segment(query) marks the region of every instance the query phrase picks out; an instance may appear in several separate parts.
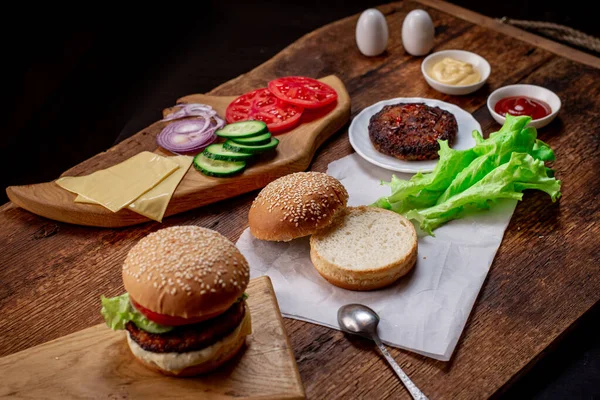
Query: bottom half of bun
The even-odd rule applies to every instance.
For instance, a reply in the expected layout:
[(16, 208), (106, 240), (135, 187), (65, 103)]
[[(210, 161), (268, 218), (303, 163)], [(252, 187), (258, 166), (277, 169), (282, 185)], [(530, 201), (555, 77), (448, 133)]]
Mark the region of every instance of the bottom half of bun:
[(416, 260), (416, 252), (407, 259), (402, 262), (389, 266), (383, 271), (372, 272), (354, 271), (350, 271), (340, 268), (334, 264), (328, 262), (321, 259), (313, 253), (311, 253), (313, 265), (319, 274), (330, 283), (334, 285), (348, 290), (365, 291), (380, 289), (390, 285), (409, 272), (415, 266)]
[(127, 334), (127, 341), (130, 349), (134, 357), (146, 367), (150, 369), (166, 375), (185, 377), (194, 376), (210, 372), (214, 370), (228, 361), (236, 355), (243, 347), (246, 340), (246, 336), (251, 333), (251, 321), (249, 312), (247, 311), (243, 319), (237, 327), (230, 333), (215, 343), (200, 350), (181, 353), (157, 353), (145, 350), (141, 347)]
[(310, 259), (321, 276), (334, 285), (351, 290), (372, 290), (382, 288), (391, 284), (410, 271), (415, 265), (418, 252), (418, 240), (414, 226), (409, 220), (394, 212), (373, 207), (349, 207), (337, 217), (332, 225), (312, 235), (310, 239)]

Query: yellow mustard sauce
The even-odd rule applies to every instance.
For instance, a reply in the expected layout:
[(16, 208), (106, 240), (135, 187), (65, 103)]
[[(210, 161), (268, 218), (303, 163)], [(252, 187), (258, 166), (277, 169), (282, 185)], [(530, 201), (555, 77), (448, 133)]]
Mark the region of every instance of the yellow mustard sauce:
[(481, 80), (481, 74), (474, 68), (472, 64), (446, 57), (440, 61), (434, 64), (429, 73), (433, 79), (441, 83), (455, 86), (472, 84), (477, 83)]

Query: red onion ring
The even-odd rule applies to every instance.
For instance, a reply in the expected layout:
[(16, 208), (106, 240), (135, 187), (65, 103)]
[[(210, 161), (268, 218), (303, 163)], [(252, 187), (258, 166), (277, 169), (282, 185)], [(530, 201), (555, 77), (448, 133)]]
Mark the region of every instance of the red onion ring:
[(212, 122), (214, 119), (215, 123), (214, 126), (215, 130), (222, 128), (225, 124), (225, 121), (216, 115), (212, 116), (211, 124), (211, 128), (213, 126)]
[(215, 132), (218, 122), (214, 122), (214, 127), (212, 118), (206, 117), (171, 122), (161, 131), (157, 137), (157, 142), (159, 146), (176, 154), (183, 154), (198, 153), (211, 143), (215, 141), (216, 137)]
[(196, 103), (189, 103), (185, 104), (178, 104), (174, 107), (182, 107), (179, 109), (169, 114), (162, 119), (165, 121), (188, 117), (189, 116), (208, 116), (212, 117), (217, 115), (216, 111), (212, 109), (212, 107), (208, 105)]

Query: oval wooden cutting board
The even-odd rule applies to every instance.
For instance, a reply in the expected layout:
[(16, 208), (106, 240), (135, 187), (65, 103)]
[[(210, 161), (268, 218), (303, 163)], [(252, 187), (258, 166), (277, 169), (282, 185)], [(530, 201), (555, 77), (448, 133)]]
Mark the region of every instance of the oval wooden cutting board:
[[(263, 187), (275, 179), (288, 174), (306, 170), (319, 146), (348, 122), (350, 115), (350, 98), (342, 81), (334, 75), (319, 79), (333, 87), (338, 94), (337, 103), (325, 110), (304, 113), (300, 125), (291, 131), (277, 136), (280, 142), (275, 154), (269, 158), (260, 159), (241, 174), (230, 178), (217, 178), (205, 176), (191, 167), (175, 191), (165, 213), (165, 217), (255, 190)], [(74, 224), (103, 227), (124, 227), (150, 221), (149, 219), (127, 209), (114, 213), (101, 206), (74, 202), (76, 195), (61, 188), (54, 181), (39, 184), (7, 187), (6, 191), (10, 200), (17, 205), (33, 213), (55, 220)], [(120, 144), (103, 153), (99, 154), (81, 165), (86, 164), (84, 168), (76, 167), (64, 173), (63, 176), (86, 175), (122, 161), (118, 156)], [(225, 116), (225, 109), (236, 96), (217, 96), (194, 94), (179, 99), (176, 103), (201, 103), (211, 105), (221, 116)], [(158, 121), (142, 131), (135, 134), (132, 140), (142, 135), (157, 135), (168, 122)], [(154, 152), (167, 155), (165, 151), (159, 148)]]

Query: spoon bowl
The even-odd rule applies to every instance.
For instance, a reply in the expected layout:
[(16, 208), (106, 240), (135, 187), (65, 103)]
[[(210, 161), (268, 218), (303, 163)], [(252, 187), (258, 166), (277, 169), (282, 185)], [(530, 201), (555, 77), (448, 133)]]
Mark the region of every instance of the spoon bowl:
[(380, 320), (376, 312), (367, 306), (359, 304), (349, 304), (341, 307), (338, 311), (338, 322), (343, 331), (354, 334), (356, 334), (370, 338), (377, 332), (377, 327)]

